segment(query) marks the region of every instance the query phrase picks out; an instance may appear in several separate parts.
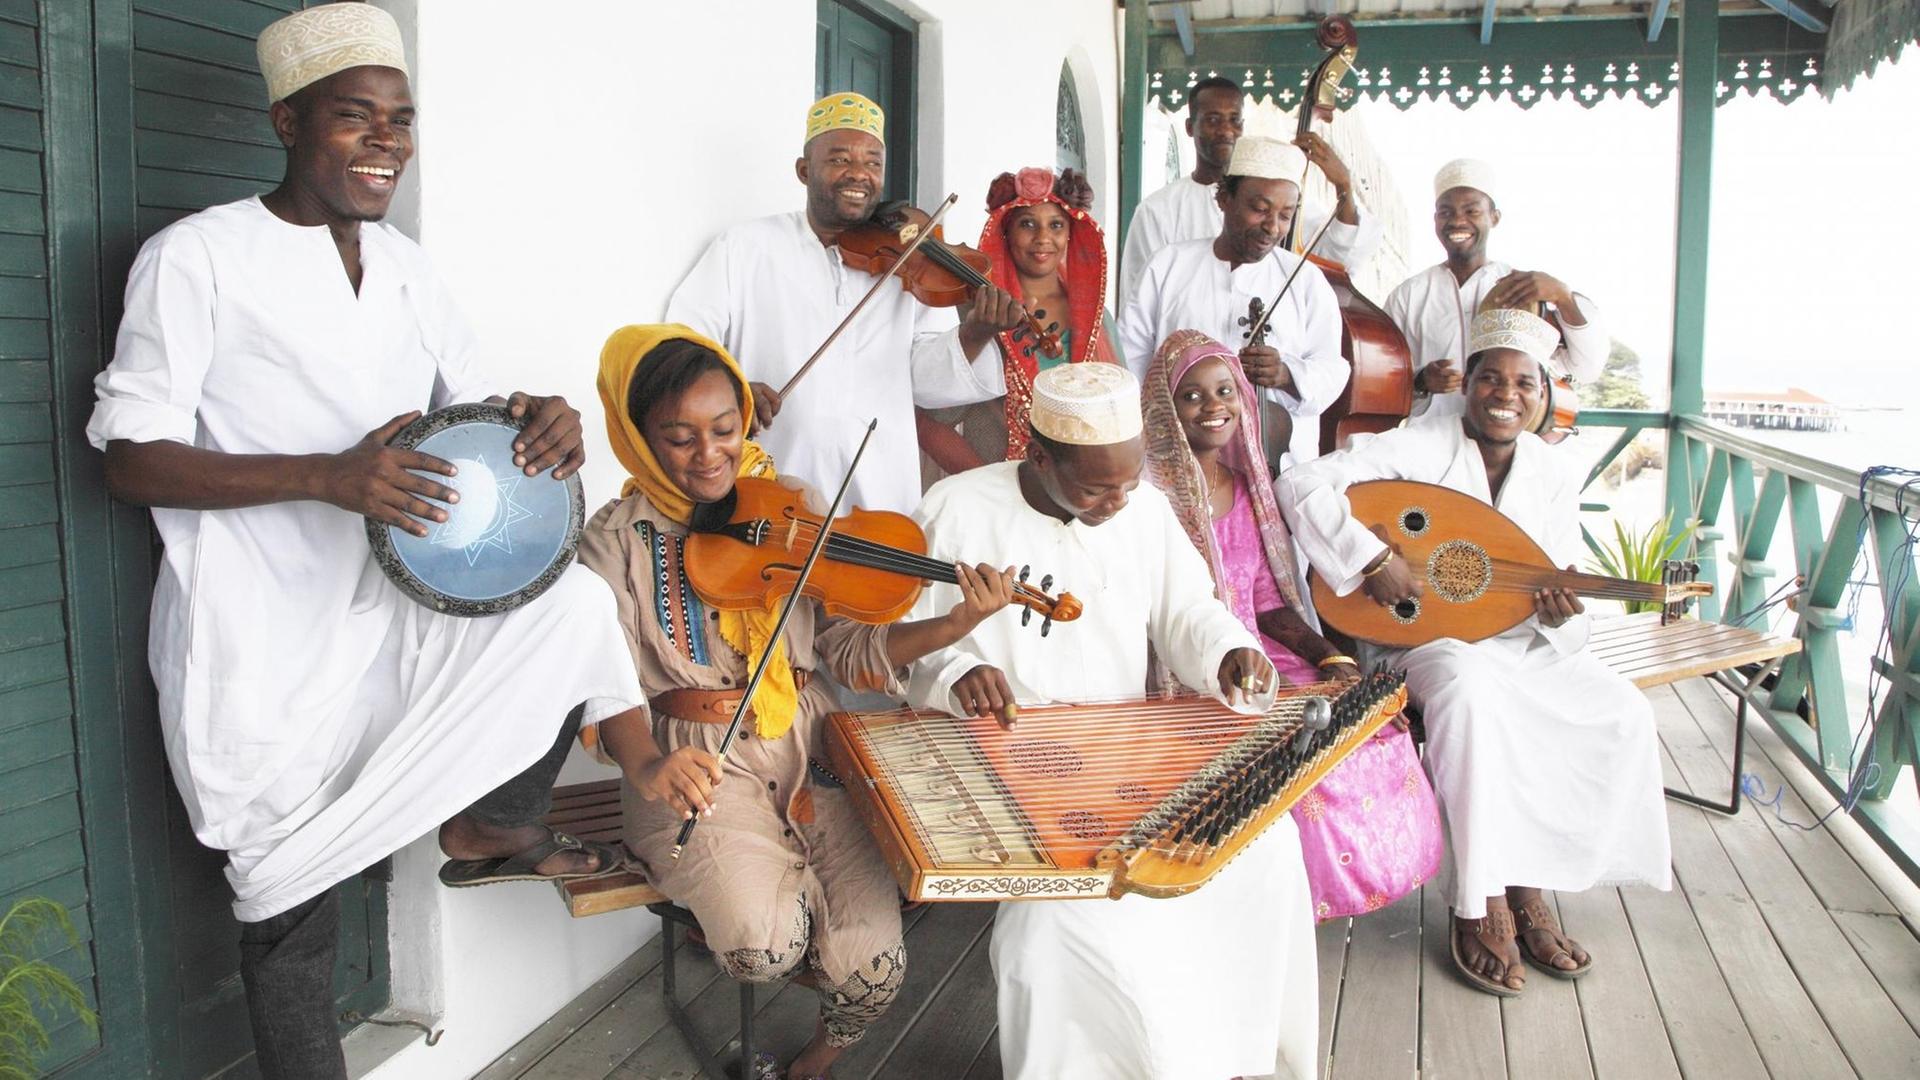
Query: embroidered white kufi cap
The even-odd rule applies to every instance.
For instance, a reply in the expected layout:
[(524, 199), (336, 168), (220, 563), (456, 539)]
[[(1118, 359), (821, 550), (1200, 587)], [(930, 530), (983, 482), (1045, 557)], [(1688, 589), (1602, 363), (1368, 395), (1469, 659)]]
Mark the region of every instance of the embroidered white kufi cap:
[(325, 4), (291, 14), (267, 26), (258, 37), (256, 50), (259, 66), (266, 81), (270, 103), (280, 101), (307, 86), (346, 69), (359, 66), (384, 66), (408, 74), (400, 29), (390, 13), (369, 3), (346, 2)]
[(1245, 136), (1236, 141), (1225, 175), (1270, 179), (1288, 180), (1299, 184), (1306, 170), (1307, 160), (1304, 152), (1292, 144), (1278, 139), (1260, 136)]
[(1141, 394), (1138, 381), (1125, 366), (1107, 363), (1077, 363), (1061, 365), (1042, 372), (1034, 379), (1030, 420), (1036, 432), (1058, 443), (1073, 445), (1110, 445), (1125, 442), (1140, 435), (1143, 429)]
[(1469, 329), (1468, 356), (1493, 348), (1504, 348), (1517, 350), (1540, 362), (1546, 362), (1560, 344), (1560, 333), (1553, 324), (1529, 311), (1511, 308), (1493, 308), (1483, 310), (1474, 316)]
[(1478, 190), (1487, 196), (1489, 200), (1496, 200), (1497, 178), (1493, 166), (1482, 160), (1463, 158), (1446, 163), (1435, 175), (1434, 192), (1436, 199), (1452, 188), (1463, 187)]

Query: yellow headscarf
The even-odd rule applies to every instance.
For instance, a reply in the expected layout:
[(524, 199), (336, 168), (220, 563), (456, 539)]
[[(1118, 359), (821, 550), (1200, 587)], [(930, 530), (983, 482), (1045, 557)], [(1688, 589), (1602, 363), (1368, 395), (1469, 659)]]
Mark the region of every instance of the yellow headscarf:
[[(613, 453), (630, 475), (622, 489), (623, 498), (639, 492), (662, 514), (683, 525), (689, 522), (695, 504), (664, 473), (627, 408), (629, 390), (636, 372), (658, 346), (671, 340), (685, 340), (714, 351), (740, 386), (745, 407), (742, 421), (750, 431), (754, 408), (749, 383), (736, 363), (722, 346), (680, 324), (630, 325), (614, 331), (602, 349), (597, 382)], [(773, 654), (752, 701), (755, 728), (762, 738), (781, 738), (790, 728), (798, 704), (793, 672), (783, 644), (771, 640), (778, 608), (719, 612), (718, 628), (724, 641), (747, 657), (750, 670), (769, 649)], [(775, 478), (773, 459), (752, 440), (744, 440), (737, 476)]]

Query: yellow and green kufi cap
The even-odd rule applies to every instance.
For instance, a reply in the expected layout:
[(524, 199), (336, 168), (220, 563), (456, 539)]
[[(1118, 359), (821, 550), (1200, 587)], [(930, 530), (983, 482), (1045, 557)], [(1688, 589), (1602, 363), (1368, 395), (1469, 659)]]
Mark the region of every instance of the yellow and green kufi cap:
[(837, 129), (853, 129), (867, 132), (884, 143), (884, 114), (882, 109), (870, 99), (858, 93), (847, 91), (828, 95), (813, 104), (808, 113), (805, 141), (810, 141), (824, 132)]

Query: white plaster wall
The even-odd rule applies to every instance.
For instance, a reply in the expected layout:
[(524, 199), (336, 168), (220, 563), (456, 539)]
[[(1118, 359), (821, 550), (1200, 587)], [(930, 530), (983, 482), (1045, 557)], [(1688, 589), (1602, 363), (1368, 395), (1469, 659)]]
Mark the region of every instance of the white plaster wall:
[[(712, 236), (735, 220), (801, 207), (804, 190), (792, 174), (814, 81), (814, 0), (705, 0), (695, 3), (571, 0), (529, 20), (525, 3), (499, 0), (380, 0), (412, 24), (415, 96), (421, 110), (413, 178), (419, 193), (398, 223), (420, 238), (479, 333), (486, 365), (504, 388), (565, 394), (585, 417), (589, 463), (583, 471), (590, 509), (616, 494), (622, 474), (607, 448), (594, 381), (600, 344), (620, 324), (658, 320), (674, 287)], [(1077, 78), (1099, 218), (1109, 220), (1117, 203), (1118, 44), (1112, 0), (926, 0), (899, 6), (921, 23), (918, 110), (921, 205), (958, 191), (950, 234), (972, 242), (984, 221), (984, 189), (1003, 170), (1054, 163), (1054, 109), (1060, 66), (1069, 60)], [(433, 1020), (446, 1033), (433, 1049), (417, 1041), (364, 1074), (386, 1080), (466, 1077), (482, 1068), (655, 934), (656, 919), (633, 911), (571, 921), (548, 885), (534, 884), (447, 891), (433, 878), (441, 857), (429, 836), (398, 854), (391, 903), (394, 1012)], [(561, 782), (608, 775), (576, 754)]]

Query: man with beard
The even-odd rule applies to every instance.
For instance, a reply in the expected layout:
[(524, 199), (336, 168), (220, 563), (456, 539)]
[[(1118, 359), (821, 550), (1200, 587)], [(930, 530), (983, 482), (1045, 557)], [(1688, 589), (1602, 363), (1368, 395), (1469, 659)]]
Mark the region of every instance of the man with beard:
[(1547, 360), (1550, 371), (1584, 383), (1600, 377), (1610, 349), (1610, 338), (1600, 323), (1595, 303), (1550, 275), (1536, 271), (1516, 271), (1510, 265), (1487, 258), (1489, 235), (1502, 219), (1492, 192), (1498, 187), (1490, 164), (1461, 158), (1444, 166), (1435, 177), (1434, 229), (1446, 255), (1445, 261), (1407, 279), (1391, 293), (1383, 307), (1409, 341), (1415, 373), (1414, 422), (1458, 418), (1464, 409), (1460, 365), (1466, 354), (1468, 325), (1477, 311), (1498, 308), (1531, 309), (1544, 302), (1565, 340)]
[[(1214, 194), (1243, 130), (1244, 90), (1230, 79), (1214, 76), (1199, 81), (1190, 89), (1185, 130), (1193, 141), (1196, 165), (1192, 173), (1168, 183), (1142, 200), (1128, 226), (1116, 302), (1130, 302), (1154, 254), (1171, 243), (1215, 237), (1221, 224), (1221, 210)], [(1314, 254), (1353, 269), (1368, 260), (1382, 236), (1379, 218), (1361, 209), (1349, 170), (1328, 142), (1318, 134), (1310, 133), (1294, 141), (1334, 188), (1338, 200), (1331, 213), (1317, 206), (1302, 208), (1292, 250), (1301, 251), (1324, 223), (1328, 226)], [(1288, 179), (1302, 180), (1304, 165)]]
[[(398, 25), (371, 4), (329, 4), (291, 15), (265, 28), (257, 44), (274, 128), (287, 153), (286, 177), (273, 192), (190, 215), (146, 242), (132, 270), (113, 360), (96, 381), (98, 403), (88, 428), (115, 497), (150, 508), (166, 549), (153, 596), (150, 655), (169, 762), (198, 840), (226, 853), (240, 931), (240, 966), (262, 1076), (346, 1077), (331, 991), (341, 912), (333, 887), (438, 826), (448, 885), (597, 875), (620, 865), (619, 853), (539, 824), (576, 729), (643, 702), (607, 586), (587, 569), (571, 567), (539, 598), (508, 613), (471, 619), (436, 612), (407, 598), (377, 570), (364, 533), (368, 519), (425, 535), (485, 472), (386, 444), (424, 408), (493, 398), (476, 362), (476, 340), (418, 246), (380, 221), (412, 153), (414, 112)], [(513, 457), (523, 484), (553, 484), (582, 464), (580, 415), (561, 398), (513, 394), (505, 404), (527, 422)]]
[[(1291, 452), (1297, 462), (1318, 456), (1321, 412), (1338, 398), (1351, 372), (1340, 351), (1341, 320), (1332, 288), (1317, 267), (1301, 265), (1304, 258), (1279, 246), (1297, 210), (1300, 195), (1297, 180), (1306, 158), (1295, 146), (1273, 139), (1252, 136), (1239, 140), (1216, 196), (1224, 215), (1217, 237), (1172, 244), (1154, 256), (1138, 289), (1122, 315), (1118, 330), (1124, 357), (1141, 378), (1162, 342), (1176, 330), (1194, 329), (1224, 343), (1245, 341), (1250, 301), (1270, 304), (1296, 269), (1300, 271), (1267, 324), (1265, 343), (1241, 349), (1242, 368), (1270, 404), (1281, 408), (1292, 417)], [(1277, 466), (1285, 446), (1268, 451)]]
[[(1524, 988), (1527, 962), (1558, 978), (1580, 978), (1594, 958), (1562, 931), (1540, 890), (1578, 891), (1604, 884), (1670, 887), (1670, 858), (1658, 745), (1650, 702), (1586, 649), (1591, 624), (1578, 597), (1566, 589), (1545, 589), (1533, 595), (1535, 615), (1504, 633), (1472, 643), (1446, 638), (1410, 649), (1364, 648), (1364, 661), (1406, 671), (1409, 699), (1423, 711), (1427, 735), (1425, 757), (1448, 834), (1440, 884), (1454, 913), (1452, 955), (1463, 978), (1485, 992), (1511, 998)], [(1494, 506), (1569, 570), (1583, 552), (1578, 519), (1580, 482), (1523, 423), (1538, 407), (1544, 384), (1543, 362), (1560, 340), (1556, 328), (1526, 310), (1488, 309), (1472, 319), (1461, 416), (1394, 429), (1282, 475), (1279, 500), (1313, 569), (1341, 596), (1358, 587), (1383, 606), (1419, 597), (1425, 585), (1384, 540), (1354, 518), (1345, 492), (1351, 484), (1383, 478), (1443, 485)]]
[(837, 243), (841, 232), (869, 221), (880, 198), (886, 163), (883, 112), (863, 95), (844, 91), (819, 100), (809, 110), (803, 154), (794, 167), (807, 192), (806, 209), (744, 222), (725, 231), (712, 243), (672, 296), (666, 317), (719, 341), (746, 371), (765, 430), (758, 438), (785, 472), (829, 491), (837, 487), (871, 418), (881, 423), (849, 491), (848, 505), (905, 512), (917, 505), (921, 492), (919, 456), (913, 410), (971, 404), (1006, 393), (998, 351), (975, 363), (996, 333), (1016, 326), (1022, 313), (1019, 302), (993, 285), (980, 287), (959, 323), (950, 310), (926, 308), (895, 281), (887, 283), (786, 401), (777, 392), (873, 285), (873, 276), (844, 266)]

